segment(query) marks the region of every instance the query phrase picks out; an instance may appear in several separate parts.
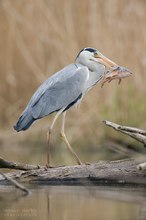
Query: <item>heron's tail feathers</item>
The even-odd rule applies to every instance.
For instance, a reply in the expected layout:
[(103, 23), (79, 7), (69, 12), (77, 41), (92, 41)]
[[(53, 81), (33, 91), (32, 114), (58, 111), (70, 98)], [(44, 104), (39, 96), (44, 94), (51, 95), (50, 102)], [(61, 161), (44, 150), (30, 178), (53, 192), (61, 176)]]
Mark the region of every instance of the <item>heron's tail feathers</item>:
[(35, 120), (33, 117), (31, 113), (25, 112), (24, 112), (20, 117), (17, 122), (16, 125), (13, 126), (16, 131), (18, 132), (22, 130), (27, 130), (32, 124)]

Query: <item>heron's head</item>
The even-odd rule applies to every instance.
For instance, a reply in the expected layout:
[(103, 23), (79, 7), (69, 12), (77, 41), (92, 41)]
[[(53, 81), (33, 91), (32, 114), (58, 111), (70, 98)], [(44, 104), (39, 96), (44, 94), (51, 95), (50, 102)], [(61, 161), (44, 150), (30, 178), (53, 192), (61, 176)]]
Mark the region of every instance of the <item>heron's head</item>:
[(83, 64), (84, 65), (93, 65), (93, 66), (98, 63), (99, 65), (99, 63), (105, 66), (105, 67), (112, 68), (113, 66), (117, 66), (117, 64), (112, 61), (99, 52), (97, 49), (88, 47), (83, 49), (78, 53), (78, 54), (76, 58), (76, 62), (79, 63)]

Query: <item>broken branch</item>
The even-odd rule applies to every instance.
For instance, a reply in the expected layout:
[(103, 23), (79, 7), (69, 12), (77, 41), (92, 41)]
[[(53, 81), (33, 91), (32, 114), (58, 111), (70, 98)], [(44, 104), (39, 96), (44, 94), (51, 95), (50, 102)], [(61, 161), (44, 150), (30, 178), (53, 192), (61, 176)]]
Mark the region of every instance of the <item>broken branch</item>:
[(107, 121), (103, 121), (107, 126), (111, 127), (116, 130), (124, 134), (126, 134), (131, 137), (140, 142), (144, 144), (145, 147), (146, 145), (146, 131), (133, 127), (123, 126), (112, 122), (105, 120)]
[(8, 161), (7, 161), (0, 157), (0, 168), (14, 169), (19, 170), (26, 170), (24, 171), (31, 170), (35, 170), (41, 168), (43, 168), (43, 166), (36, 165), (32, 165), (19, 163)]
[(19, 183), (15, 180), (9, 177), (5, 174), (1, 172), (0, 173), (1, 175), (13, 185), (17, 188), (24, 192), (26, 194), (30, 194), (30, 191), (25, 187)]

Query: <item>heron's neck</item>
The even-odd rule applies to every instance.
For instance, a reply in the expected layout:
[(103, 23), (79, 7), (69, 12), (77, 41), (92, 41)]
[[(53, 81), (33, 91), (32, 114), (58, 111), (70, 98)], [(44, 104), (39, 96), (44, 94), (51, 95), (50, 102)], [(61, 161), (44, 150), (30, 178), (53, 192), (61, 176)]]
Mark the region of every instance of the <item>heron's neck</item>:
[(101, 64), (100, 64), (97, 62), (92, 61), (88, 60), (78, 60), (78, 58), (75, 62), (75, 64), (79, 64), (84, 66), (88, 68), (90, 70), (88, 71), (94, 72), (98, 72), (99, 68), (101, 68), (101, 66), (105, 67)]

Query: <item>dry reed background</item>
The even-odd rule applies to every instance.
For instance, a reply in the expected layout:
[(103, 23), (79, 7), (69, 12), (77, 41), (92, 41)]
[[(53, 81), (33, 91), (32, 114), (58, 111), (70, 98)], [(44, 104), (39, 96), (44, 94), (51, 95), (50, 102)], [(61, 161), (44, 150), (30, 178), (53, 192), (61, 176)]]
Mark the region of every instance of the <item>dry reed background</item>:
[[(37, 140), (44, 140), (46, 129), (53, 116), (44, 119), (37, 123), (28, 131), (20, 134), (16, 134), (12, 127), (15, 122), (27, 103), (32, 94), (38, 86), (42, 82), (49, 76), (66, 65), (74, 61), (76, 55), (81, 48), (88, 46), (97, 48), (104, 54), (120, 65), (126, 66), (131, 69), (134, 74), (132, 78), (124, 80), (119, 87), (116, 82), (106, 84), (102, 90), (98, 84), (92, 91), (90, 91), (82, 103), (79, 110), (73, 109), (69, 111), (67, 119), (66, 128), (67, 134), (72, 144), (86, 147), (91, 146), (97, 146), (101, 141), (106, 139), (107, 135), (115, 136), (116, 134), (109, 129), (104, 127), (101, 121), (105, 119), (131, 126), (135, 126), (146, 129), (145, 117), (146, 109), (145, 95), (146, 95), (146, 37), (146, 1), (142, 0), (124, 0), (120, 1), (116, 0), (54, 0), (31, 0), (27, 1), (23, 0), (0, 0), (0, 80), (1, 84), (0, 89), (0, 119), (1, 145), (8, 142), (11, 143), (13, 138), (21, 143), (24, 139)], [(54, 129), (53, 143), (57, 143), (59, 139), (58, 137), (60, 124), (59, 122)], [(130, 138), (128, 142), (133, 142)]]

